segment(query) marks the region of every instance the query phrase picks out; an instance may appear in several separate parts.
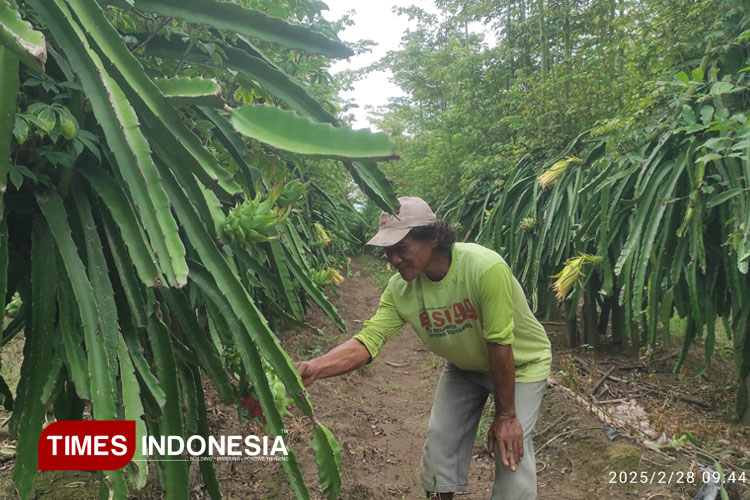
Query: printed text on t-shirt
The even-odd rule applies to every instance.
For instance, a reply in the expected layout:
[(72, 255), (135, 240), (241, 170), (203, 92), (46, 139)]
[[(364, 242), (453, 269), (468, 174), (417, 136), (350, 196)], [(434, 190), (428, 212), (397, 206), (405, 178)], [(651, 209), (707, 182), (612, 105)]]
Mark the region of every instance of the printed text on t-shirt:
[(440, 307), (430, 307), (429, 311), (424, 309), (420, 312), (419, 317), (421, 325), (424, 328), (434, 337), (444, 336), (446, 334), (454, 334), (463, 331), (468, 325), (463, 328), (456, 328), (456, 325), (460, 325), (469, 319), (477, 321), (478, 317), (476, 310), (473, 306), (468, 298), (455, 302), (452, 306)]

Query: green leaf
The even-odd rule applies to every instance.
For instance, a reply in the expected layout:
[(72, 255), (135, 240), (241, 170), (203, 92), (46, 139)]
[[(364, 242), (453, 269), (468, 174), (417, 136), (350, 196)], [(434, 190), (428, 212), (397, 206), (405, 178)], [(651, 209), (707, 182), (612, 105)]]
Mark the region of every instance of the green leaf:
[(229, 121), (217, 110), (201, 106), (200, 111), (217, 127), (212, 131), (219, 140), (230, 153), (237, 164), (247, 187), (249, 196), (255, 196), (255, 176), (250, 165), (245, 156), (248, 149), (247, 145), (243, 142), (241, 137), (234, 129)]
[(702, 82), (705, 76), (703, 70), (699, 67), (692, 70), (691, 73), (692, 80), (696, 82)]
[[(24, 120), (16, 117), (16, 99), (19, 92), (19, 66), (17, 57), (4, 47), (0, 46), (0, 215), (3, 211), (2, 198), (6, 190), (8, 173), (11, 167), (11, 135), (15, 134), (20, 145), (24, 142), (28, 133), (28, 126)], [(19, 127), (18, 134), (16, 134), (16, 127)]]
[(145, 328), (147, 321), (146, 317), (147, 309), (144, 297), (144, 288), (138, 280), (132, 261), (129, 257), (126, 248), (126, 244), (122, 237), (116, 224), (110, 214), (101, 208), (98, 212), (98, 219), (102, 221), (111, 256), (119, 278), (119, 284), (128, 306), (127, 316), (132, 318), (133, 323), (139, 328)]
[(142, 448), (142, 440), (147, 434), (144, 410), (141, 400), (141, 395), (139, 383), (123, 337), (118, 335), (118, 361), (120, 369), (120, 377), (122, 389), (122, 402), (124, 410), (124, 416), (126, 420), (134, 420), (136, 424), (136, 451), (132, 461), (136, 469), (135, 488), (140, 489), (146, 485), (148, 473), (148, 466), (145, 452)]
[(743, 188), (732, 188), (725, 191), (718, 193), (707, 200), (706, 205), (707, 208), (712, 208), (721, 204), (727, 201), (744, 192)]
[(690, 124), (692, 124), (696, 123), (696, 120), (695, 113), (692, 107), (686, 104), (684, 104), (682, 108), (682, 116), (684, 120)]
[(706, 106), (701, 107), (700, 111), (701, 121), (704, 125), (708, 125), (712, 123), (714, 112), (714, 108), (708, 105), (704, 105)]
[[(117, 368), (118, 339), (119, 334), (117, 309), (114, 300), (114, 292), (109, 277), (109, 271), (101, 242), (93, 216), (89, 199), (82, 183), (76, 181), (73, 185), (73, 196), (80, 226), (82, 228), (88, 275), (92, 288), (99, 324), (97, 335), (104, 345), (108, 367)], [(117, 387), (116, 370), (112, 369), (109, 373), (111, 387)]]
[[(197, 411), (197, 433), (202, 436), (207, 440), (211, 434), (208, 420), (205, 395), (204, 394), (200, 373), (197, 367), (192, 367), (193, 385), (196, 391)], [(218, 481), (216, 475), (212, 460), (203, 460), (199, 462), (199, 467), (207, 490), (212, 500), (219, 500), (222, 498)], [(209, 455), (207, 450), (204, 455)]]
[(0, 296), (3, 306), (3, 316), (5, 316), (6, 308), (6, 301), (8, 285), (9, 245), (9, 238), (7, 221), (4, 217), (0, 219)]
[(49, 228), (41, 216), (37, 214), (33, 217), (31, 259), (32, 263), (31, 290), (33, 309), (31, 328), (27, 330), (23, 353), (24, 360), (21, 370), (21, 377), (35, 382), (24, 384), (27, 388), (26, 393), (18, 396), (14, 416), (19, 415), (19, 436), (16, 446), (16, 458), (13, 470), (13, 481), (19, 496), (23, 500), (31, 498), (33, 478), (38, 466), (38, 442), (42, 429), (46, 408), (41, 399), (44, 383), (50, 372), (52, 356), (52, 343), (48, 339), (53, 338), (56, 312), (57, 261), (54, 241)]
[(161, 37), (155, 37), (148, 45), (146, 49), (147, 55), (178, 60), (182, 59), (220, 69), (236, 71), (247, 75), (251, 80), (256, 81), (278, 99), (282, 100), (291, 108), (306, 116), (321, 122), (337, 123), (336, 117), (329, 112), (296, 81), (266, 59), (227, 45), (220, 46), (226, 57), (221, 63), (217, 63), (209, 54), (191, 48), (189, 43), (174, 39), (168, 40)]
[(79, 130), (74, 142), (78, 141), (90, 151), (96, 158), (101, 163), (101, 154), (98, 147), (97, 148), (98, 138), (87, 130), (82, 129)]
[[(79, 170), (89, 182), (94, 192), (101, 198), (118, 227), (122, 240), (126, 243), (129, 255), (142, 283), (148, 286), (158, 286), (163, 282), (161, 272), (158, 268), (155, 256), (133, 207), (117, 181), (100, 168), (86, 163), (80, 163)], [(145, 325), (145, 321), (139, 320), (139, 324)]]
[(4, 0), (0, 5), (0, 43), (13, 53), (25, 64), (39, 73), (43, 73), (47, 55), (45, 39), (43, 34), (39, 31), (34, 30), (30, 24), (22, 19), (18, 11)]
[(336, 308), (328, 301), (327, 297), (323, 294), (309, 277), (309, 273), (305, 270), (296, 262), (289, 245), (285, 245), (283, 248), (287, 257), (286, 262), (292, 274), (305, 291), (342, 332), (346, 331), (346, 327)]
[[(288, 23), (280, 19), (269, 16), (259, 11), (246, 8), (238, 4), (213, 0), (135, 0), (134, 5), (136, 9), (153, 12), (166, 17), (175, 17), (189, 22), (208, 25), (219, 29), (233, 31), (256, 39), (278, 44), (291, 49), (298, 49), (330, 57), (347, 58), (353, 55), (353, 51), (340, 42), (329, 39), (321, 33), (315, 32), (304, 26)], [(109, 3), (123, 5), (122, 1), (113, 0)]]
[(305, 315), (303, 307), (297, 294), (297, 289), (291, 281), (286, 256), (279, 241), (273, 241), (268, 244), (268, 256), (270, 261), (274, 264), (275, 278), (281, 282), (287, 302), (295, 319), (299, 320), (303, 320)]
[(322, 488), (326, 497), (330, 500), (334, 500), (338, 498), (338, 494), (341, 486), (341, 465), (342, 461), (341, 450), (332, 433), (326, 427), (319, 423), (317, 423), (314, 430), (312, 446), (315, 453), (315, 460), (318, 467), (318, 472)]
[(742, 90), (742, 88), (736, 86), (729, 82), (715, 82), (711, 87), (710, 94), (714, 96), (730, 93), (736, 92)]
[(720, 154), (714, 153), (709, 153), (700, 157), (695, 160), (695, 163), (699, 163), (706, 164), (711, 161), (720, 159), (724, 158), (724, 156)]
[(37, 122), (42, 130), (47, 133), (51, 132), (55, 127), (57, 123), (57, 118), (52, 108), (50, 107), (44, 107), (36, 114)]
[(154, 82), (165, 97), (176, 104), (193, 105), (200, 105), (218, 108), (223, 108), (224, 104), (222, 97), (222, 90), (216, 80), (212, 79), (181, 77), (154, 80)]
[[(166, 395), (166, 403), (164, 407), (159, 429), (162, 436), (185, 436), (177, 374), (177, 368), (169, 330), (163, 323), (152, 316), (149, 320), (147, 330), (149, 343), (153, 351), (153, 356), (158, 378)], [(166, 500), (183, 500), (189, 498), (188, 466), (186, 462), (175, 460), (163, 462), (164, 480), (163, 485)]]
[(729, 137), (724, 136), (722, 137), (714, 137), (710, 138), (698, 147), (701, 148), (705, 147), (714, 151), (722, 151), (727, 148), (727, 144), (730, 139)]
[(146, 358), (144, 354), (146, 347), (138, 338), (136, 331), (124, 320), (122, 336), (125, 342), (132, 361), (138, 375), (143, 382), (159, 408), (163, 408), (166, 403), (166, 396), (160, 382), (152, 371), (150, 363)]
[(25, 142), (28, 137), (29, 131), (29, 126), (27, 122), (22, 118), (20, 116), (16, 116), (13, 130), (13, 134), (18, 142), (21, 145)]
[(399, 203), (396, 197), (393, 184), (387, 179), (385, 175), (374, 162), (343, 162), (357, 184), (378, 207), (387, 212), (393, 213), (397, 213), (399, 209)]
[(683, 71), (681, 71), (675, 75), (675, 78), (686, 85), (688, 85), (690, 81), (690, 80), (689, 76)]
[(280, 149), (305, 155), (346, 160), (382, 160), (397, 159), (394, 142), (384, 133), (373, 133), (368, 130), (353, 130), (346, 128), (336, 128), (326, 123), (318, 123), (289, 111), (267, 105), (247, 105), (233, 111), (231, 121), (237, 131), (246, 136)]
[(181, 290), (168, 290), (163, 293), (170, 310), (183, 334), (197, 356), (201, 366), (209, 376), (223, 401), (230, 403), (235, 403), (237, 398), (235, 389), (230, 382), (215, 346), (211, 344), (203, 329), (198, 323), (195, 312), (191, 307), (186, 295)]
[(68, 280), (63, 279), (58, 288), (59, 332), (63, 342), (68, 372), (75, 386), (76, 392), (81, 399), (91, 400), (90, 385), (88, 374), (87, 359), (84, 345), (84, 337), (80, 325), (80, 320), (75, 300), (74, 293)]
[(24, 179), (23, 175), (16, 169), (12, 169), (14, 170), (11, 170), (9, 175), (10, 179), (16, 188), (16, 190), (20, 190), (21, 187), (23, 183)]

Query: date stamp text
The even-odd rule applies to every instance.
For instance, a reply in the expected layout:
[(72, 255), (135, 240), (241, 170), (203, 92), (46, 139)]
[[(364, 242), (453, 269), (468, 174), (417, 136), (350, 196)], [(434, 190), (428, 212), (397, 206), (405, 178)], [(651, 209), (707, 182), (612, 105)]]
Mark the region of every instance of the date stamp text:
[[(717, 483), (721, 481), (721, 475), (717, 472), (711, 471), (618, 471), (608, 471), (609, 484), (684, 484)], [(726, 472), (723, 479), (726, 484), (740, 483), (745, 484), (750, 483), (750, 473), (740, 472), (741, 473), (730, 472)]]

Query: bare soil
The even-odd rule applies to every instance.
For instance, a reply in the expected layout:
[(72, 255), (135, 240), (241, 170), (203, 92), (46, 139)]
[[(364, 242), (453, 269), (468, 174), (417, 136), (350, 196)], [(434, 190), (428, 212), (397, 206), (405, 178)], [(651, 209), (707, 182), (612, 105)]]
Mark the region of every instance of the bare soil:
[[(713, 361), (709, 370), (697, 379), (690, 374), (702, 363), (702, 348), (694, 349), (682, 374), (671, 375), (676, 347), (658, 349), (646, 362), (615, 348), (595, 354), (581, 348), (569, 349), (560, 324), (545, 324), (553, 344), (553, 373), (540, 410), (535, 439), (540, 499), (575, 500), (590, 498), (635, 499), (647, 500), (709, 498), (698, 495), (703, 472), (697, 463), (714, 465), (710, 455), (718, 459), (727, 474), (735, 470), (734, 482), (726, 489), (731, 500), (750, 500), (750, 473), (740, 476), (736, 465), (750, 466), (750, 429), (730, 422), (733, 397), (731, 355)], [(316, 382), (308, 389), (319, 421), (331, 429), (341, 446), (343, 461), (342, 500), (401, 499), (425, 498), (418, 481), (422, 451), (433, 395), (444, 362), (421, 346), (411, 327), (407, 327), (389, 341), (373, 363), (349, 375)], [(377, 265), (372, 257), (358, 257), (351, 263), (351, 272), (332, 299), (350, 331), (342, 335), (318, 309), (311, 307), (307, 322), (321, 330), (322, 336), (295, 327), (279, 334), (284, 346), (294, 359), (306, 359), (322, 353), (353, 335), (377, 308), (380, 290), (368, 270)], [(279, 463), (242, 462), (215, 462), (215, 466), (225, 499), (293, 499), (286, 477)], [(97, 498), (96, 475), (88, 473), (47, 473), (36, 476), (37, 499)], [(285, 421), (292, 445), (313, 498), (322, 498), (311, 443), (311, 423), (297, 412)], [(223, 404), (215, 393), (206, 385), (209, 418), (213, 434), (249, 435), (262, 433), (258, 422), (238, 422), (236, 407)], [(488, 500), (494, 477), (494, 462), (485, 451), (484, 436), (476, 441), (467, 493), (455, 496), (459, 500)], [(10, 481), (12, 459), (0, 464), (0, 498), (14, 498)], [(195, 466), (190, 468), (191, 499), (209, 499)], [(143, 499), (160, 498), (153, 473), (146, 490), (137, 496)], [(688, 431), (699, 445), (671, 441)], [(613, 441), (606, 436), (605, 422), (610, 422), (618, 434)], [(613, 367), (609, 377), (597, 385), (603, 374)]]

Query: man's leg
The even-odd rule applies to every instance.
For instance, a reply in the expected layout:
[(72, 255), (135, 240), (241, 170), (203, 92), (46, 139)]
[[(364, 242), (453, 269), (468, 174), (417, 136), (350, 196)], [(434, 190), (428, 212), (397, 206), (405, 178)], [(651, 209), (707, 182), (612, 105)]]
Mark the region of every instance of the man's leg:
[(427, 494), (444, 493), (437, 498), (450, 500), (453, 492), (466, 490), (471, 454), (482, 409), (489, 393), (475, 372), (464, 372), (447, 361), (438, 384), (428, 426), (427, 438), (423, 451), (423, 469), (420, 481)]
[(515, 398), (516, 414), (521, 424), (524, 435), (523, 439), (524, 455), (515, 472), (501, 463), (498, 446), (495, 444), (495, 481), (493, 489), (492, 500), (535, 500), (537, 496), (536, 461), (532, 439), (532, 432), (536, 422), (541, 401), (546, 385), (546, 380), (529, 383), (515, 382)]

